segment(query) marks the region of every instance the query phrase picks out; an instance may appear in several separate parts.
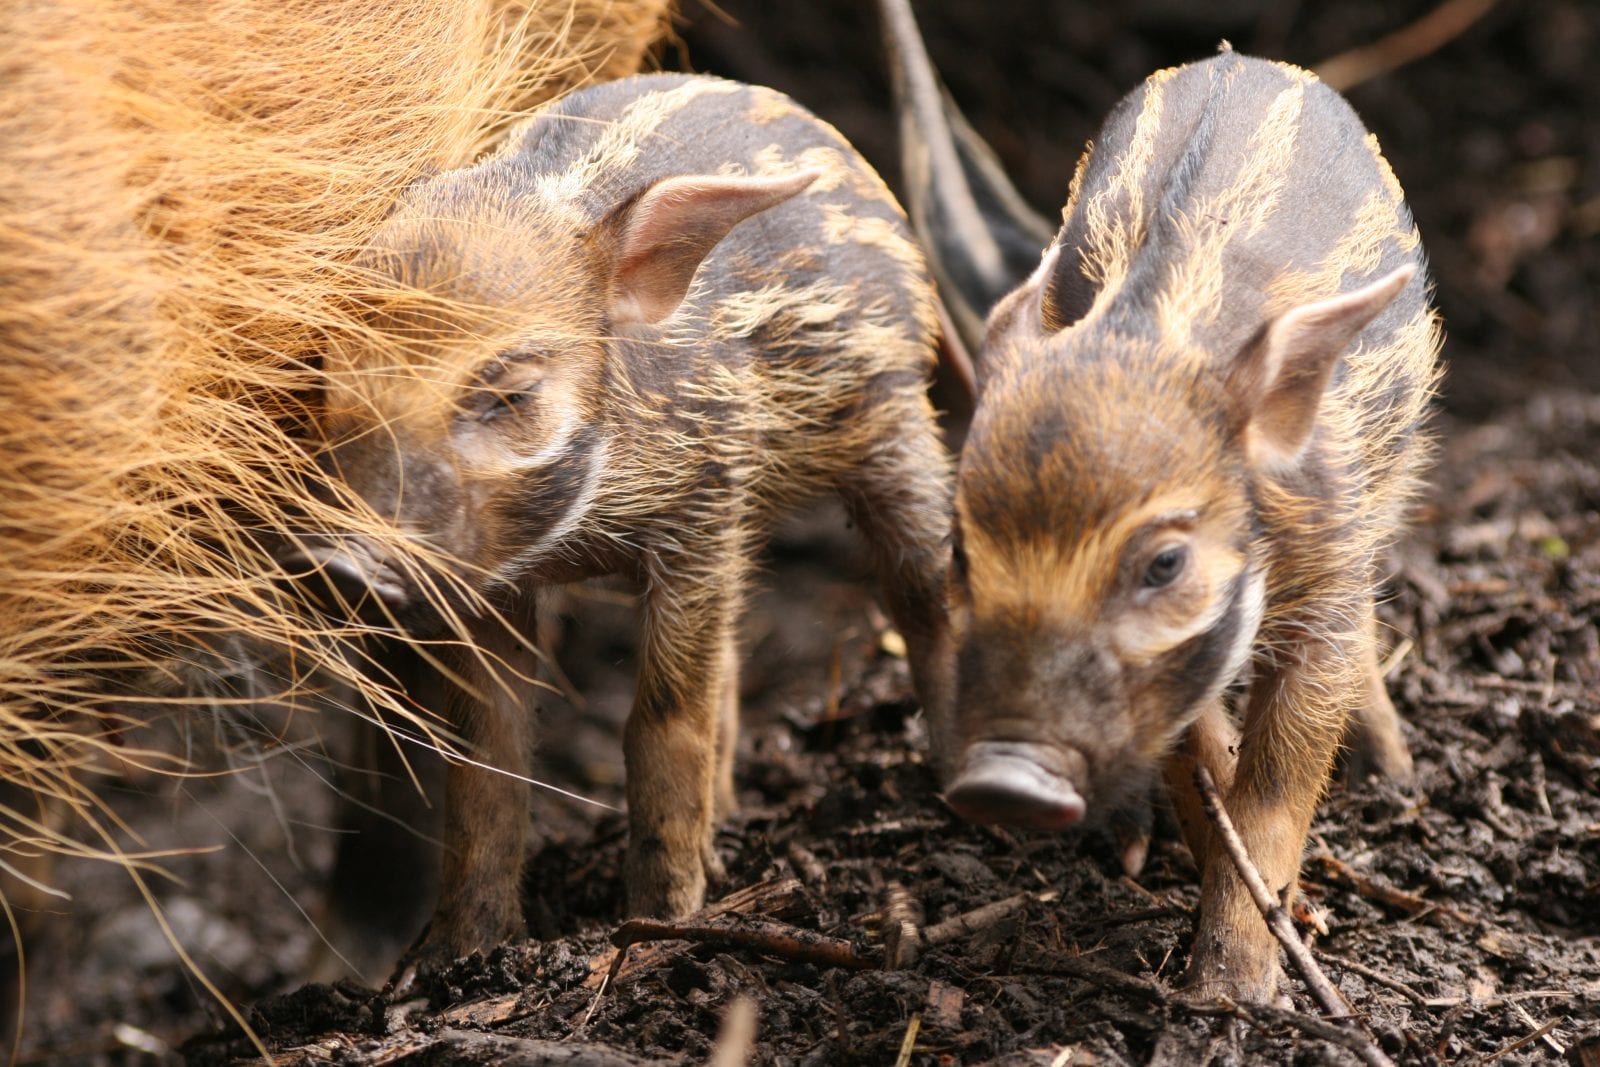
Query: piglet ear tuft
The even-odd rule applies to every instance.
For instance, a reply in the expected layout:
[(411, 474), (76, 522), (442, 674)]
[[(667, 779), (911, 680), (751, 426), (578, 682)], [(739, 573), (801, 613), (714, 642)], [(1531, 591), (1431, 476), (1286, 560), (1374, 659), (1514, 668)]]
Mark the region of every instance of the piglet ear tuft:
[(780, 177), (750, 177), (707, 175), (674, 176), (659, 181), (616, 212), (607, 222), (613, 241), (612, 279), (609, 310), (614, 324), (656, 323), (670, 316), (681, 303), (701, 262), (735, 225), (800, 193), (821, 174), (816, 169)]
[(1398, 296), (1414, 277), (1418, 268), (1410, 263), (1363, 288), (1321, 301), (1297, 306), (1274, 319), (1238, 355), (1228, 376), (1228, 390), (1245, 420), (1250, 460), (1258, 467), (1281, 469), (1296, 464), (1312, 434), (1320, 404), (1333, 369), (1360, 332)]
[(1093, 303), (1097, 289), (1083, 274), (1080, 255), (1072, 252), (1058, 241), (1051, 248), (1054, 258), (1042, 272), (1043, 282), (1040, 299), (1040, 328), (1046, 335), (1056, 333), (1083, 318)]

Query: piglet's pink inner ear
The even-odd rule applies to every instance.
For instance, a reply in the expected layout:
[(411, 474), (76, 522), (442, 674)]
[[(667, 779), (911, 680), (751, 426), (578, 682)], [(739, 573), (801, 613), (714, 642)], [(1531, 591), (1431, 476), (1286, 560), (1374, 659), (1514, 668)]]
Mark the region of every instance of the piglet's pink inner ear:
[(1416, 275), (1416, 266), (1408, 264), (1363, 288), (1322, 301), (1301, 305), (1278, 316), (1240, 353), (1229, 374), (1228, 387), (1245, 418), (1250, 460), (1258, 467), (1281, 470), (1297, 463), (1310, 437), (1332, 370), (1364, 327), (1383, 311)]
[(815, 169), (781, 177), (679, 176), (660, 180), (615, 214), (609, 223), (616, 235), (610, 311), (613, 323), (656, 323), (668, 317), (680, 305), (701, 262), (735, 225), (800, 193), (821, 174)]

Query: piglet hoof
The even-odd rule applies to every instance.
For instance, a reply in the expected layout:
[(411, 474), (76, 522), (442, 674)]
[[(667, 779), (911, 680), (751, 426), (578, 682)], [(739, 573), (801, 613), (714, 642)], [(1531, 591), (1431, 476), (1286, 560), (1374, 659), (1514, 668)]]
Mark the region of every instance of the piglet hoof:
[(1118, 811), (1109, 821), (1109, 830), (1116, 844), (1123, 873), (1130, 878), (1136, 878), (1141, 874), (1148, 857), (1154, 817), (1153, 809), (1147, 801)]
[(458, 926), (436, 915), (399, 960), (383, 990), (384, 998), (393, 1003), (421, 996), (425, 991), (429, 980), (445, 971), (451, 964), (476, 952), (488, 952), (502, 944), (526, 937), (526, 930), (519, 917), (489, 924), (485, 928), (463, 932)]
[(1207, 1005), (1222, 1001), (1237, 1003), (1266, 1004), (1285, 1009), (1292, 1007), (1284, 977), (1277, 961), (1273, 960), (1267, 969), (1241, 967), (1231, 974), (1220, 962), (1214, 966), (1198, 966), (1192, 963), (1177, 992), (1179, 998), (1194, 1005)]
[(1402, 786), (1409, 786), (1414, 780), (1414, 763), (1408, 747), (1398, 735), (1384, 735), (1359, 729), (1350, 737), (1350, 747), (1345, 755), (1345, 770), (1348, 780), (1357, 783), (1371, 776)]
[(708, 839), (702, 851), (702, 863), (706, 880), (709, 885), (718, 885), (726, 879), (726, 867), (717, 853), (713, 841)]
[(435, 924), (430, 923), (415, 942), (398, 961), (382, 992), (384, 998), (392, 1004), (404, 1001), (420, 994), (422, 985), (426, 979), (441, 972), (457, 958), (453, 951), (440, 940), (433, 938), (431, 932)]
[(713, 856), (708, 860), (710, 845), (685, 857), (669, 857), (657, 839), (640, 843), (630, 842), (625, 869), (629, 913), (634, 916), (668, 919), (677, 919), (697, 911), (704, 905), (709, 866), (721, 877), (721, 864)]

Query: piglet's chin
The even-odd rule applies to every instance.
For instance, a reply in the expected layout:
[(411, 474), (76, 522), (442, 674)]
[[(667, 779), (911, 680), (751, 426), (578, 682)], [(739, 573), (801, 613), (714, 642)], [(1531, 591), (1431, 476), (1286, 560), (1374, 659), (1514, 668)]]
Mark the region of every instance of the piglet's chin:
[(1061, 830), (1081, 822), (1087, 806), (1073, 780), (1081, 775), (1083, 760), (1077, 753), (1025, 742), (978, 742), (968, 746), (944, 796), (947, 802), (962, 818), (981, 823), (998, 823), (1031, 830)]

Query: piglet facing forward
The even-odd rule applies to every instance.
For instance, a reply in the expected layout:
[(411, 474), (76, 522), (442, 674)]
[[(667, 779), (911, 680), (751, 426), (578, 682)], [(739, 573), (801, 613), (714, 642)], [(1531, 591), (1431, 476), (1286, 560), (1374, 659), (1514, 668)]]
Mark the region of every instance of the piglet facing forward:
[[(613, 572), (635, 577), (644, 591), (644, 638), (637, 692), (624, 737), (630, 838), (625, 876), (633, 912), (675, 916), (700, 906), (707, 882), (713, 810), (730, 806), (737, 689), (735, 638), (743, 588), (768, 520), (823, 491), (839, 495), (870, 542), (923, 699), (936, 707), (946, 650), (943, 573), (948, 554), (949, 469), (925, 390), (936, 356), (936, 300), (900, 211), (875, 173), (828, 127), (777, 93), (710, 78), (652, 75), (580, 91), (521, 125), (493, 158), (413, 188), (378, 237), (369, 267), (416, 295), (374, 308), (374, 330), (405, 341), (407, 357), (346, 345), (330, 357), (330, 467), (374, 507), (454, 563), (447, 574), (414, 574), (375, 545), (353, 539), (312, 549), (329, 576), (381, 601), (396, 618), (423, 618), (424, 586), (462, 582), (492, 597), (509, 618), (528, 619), (535, 586)], [(445, 874), (439, 907), (415, 959), (426, 966), (496, 944), (523, 929), (518, 897), (527, 797), (518, 779), (459, 764), (448, 775)], [(491, 679), (469, 673), (453, 718), (481, 764), (526, 774), (529, 694), (508, 674)], [(526, 651), (494, 622), (468, 620), (480, 650), (526, 668)]]
[[(1303, 70), (1227, 53), (1151, 77), (1115, 110), (1078, 167), (1061, 230), (1034, 275), (992, 312), (981, 358), (978, 406), (958, 468), (952, 595), (958, 681), (948, 801), (969, 818), (1054, 830), (1115, 807), (1162, 770), (1203, 877), (1200, 923), (1188, 977), (1192, 988), (1258, 1001), (1273, 996), (1279, 977), (1275, 945), (1223, 852), (1211, 846), (1191, 778), (1197, 760), (1217, 778), (1249, 851), (1272, 889), (1293, 893), (1309, 822), (1351, 717), (1360, 747), (1382, 771), (1403, 776), (1411, 765), (1376, 664), (1373, 605), (1379, 553), (1394, 533), (1426, 452), (1417, 430), (1436, 379), (1437, 325), (1427, 303), (1420, 243), (1393, 175), (1347, 103)], [(1237, 730), (1229, 690), (1238, 681)]]

